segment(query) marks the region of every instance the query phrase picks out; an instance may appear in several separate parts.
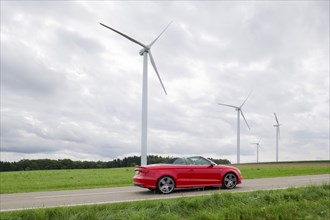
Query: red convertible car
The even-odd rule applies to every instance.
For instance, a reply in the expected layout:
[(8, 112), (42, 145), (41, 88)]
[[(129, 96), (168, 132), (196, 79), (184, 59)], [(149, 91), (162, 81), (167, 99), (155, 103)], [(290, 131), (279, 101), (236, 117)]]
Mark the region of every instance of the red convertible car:
[(166, 194), (171, 193), (174, 189), (179, 188), (209, 187), (215, 186), (230, 189), (236, 187), (236, 185), (241, 183), (242, 177), (239, 169), (231, 166), (219, 165), (210, 160), (200, 156), (194, 156), (196, 157), (180, 158), (176, 159), (173, 164), (155, 164), (144, 166), (140, 166), (135, 169), (135, 175), (133, 178), (134, 185), (149, 189), (150, 191), (156, 190), (161, 193)]

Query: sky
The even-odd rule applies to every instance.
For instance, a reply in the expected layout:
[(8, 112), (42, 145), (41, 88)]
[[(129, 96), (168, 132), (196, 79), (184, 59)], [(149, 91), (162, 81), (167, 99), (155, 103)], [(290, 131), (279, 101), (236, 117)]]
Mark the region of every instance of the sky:
[(259, 157), (260, 162), (271, 162), (276, 160), (276, 136), (274, 111), (280, 121), (279, 161), (316, 160), (330, 160), (329, 134), (329, 1), (145, 1), (131, 2), (109, 1), (1, 1), (1, 161), (17, 161), (23, 159), (70, 159), (75, 160), (106, 161), (141, 154), (141, 121), (143, 57), (139, 55), (141, 47), (99, 24), (103, 23), (124, 33), (145, 44), (151, 43), (172, 20), (171, 25), (152, 47), (152, 53), (161, 77), (168, 94), (166, 96), (151, 64), (148, 65), (148, 154), (167, 156), (186, 156), (201, 155), (207, 157), (227, 159), (236, 164), (237, 116), (235, 109), (219, 105), (219, 102), (239, 107), (252, 91), (242, 110), (250, 127), (250, 131), (241, 117), (241, 163), (257, 162), (256, 142), (261, 138)]

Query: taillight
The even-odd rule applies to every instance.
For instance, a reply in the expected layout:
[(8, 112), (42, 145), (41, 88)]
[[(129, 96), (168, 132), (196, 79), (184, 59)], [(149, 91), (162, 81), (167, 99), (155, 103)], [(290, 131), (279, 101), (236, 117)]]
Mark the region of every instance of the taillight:
[(135, 169), (135, 175), (143, 174), (147, 174), (149, 171), (150, 170), (144, 169)]

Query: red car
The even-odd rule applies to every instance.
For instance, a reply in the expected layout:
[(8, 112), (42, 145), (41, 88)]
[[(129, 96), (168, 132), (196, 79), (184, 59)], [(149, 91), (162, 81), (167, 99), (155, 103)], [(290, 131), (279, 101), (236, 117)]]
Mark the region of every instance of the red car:
[(173, 164), (156, 164), (144, 166), (140, 166), (135, 169), (135, 175), (133, 178), (134, 185), (149, 189), (150, 191), (156, 190), (161, 193), (166, 194), (171, 193), (176, 188), (186, 188), (220, 186), (224, 188), (231, 189), (236, 187), (236, 185), (241, 183), (242, 177), (239, 169), (231, 166), (219, 165), (210, 160), (200, 156), (194, 156), (196, 157), (180, 158), (176, 159)]

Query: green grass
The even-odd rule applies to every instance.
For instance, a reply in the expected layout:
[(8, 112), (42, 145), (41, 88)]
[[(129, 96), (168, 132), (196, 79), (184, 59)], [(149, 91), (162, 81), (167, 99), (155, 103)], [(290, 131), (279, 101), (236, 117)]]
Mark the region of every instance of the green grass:
[(4, 172), (0, 172), (0, 193), (10, 193), (25, 192), (44, 191), (61, 190), (76, 189), (99, 188), (111, 187), (126, 186), (132, 185), (132, 177), (134, 173), (134, 168), (114, 168), (112, 169), (90, 169), (68, 170), (58, 170), (36, 171), (26, 171)]
[[(10, 193), (25, 192), (44, 191), (77, 189), (96, 188), (114, 187), (123, 186), (128, 186), (132, 185), (132, 178), (134, 174), (134, 168), (113, 168), (111, 169), (94, 169), (72, 170), (59, 170), (37, 171), (0, 172), (0, 193)], [(310, 162), (288, 163), (280, 163), (250, 164), (232, 165), (241, 169), (243, 179), (264, 178), (268, 177), (291, 176), (302, 175), (325, 174), (330, 173), (330, 164), (329, 160), (324, 162)]]
[(101, 205), (38, 209), (0, 213), (1, 220), (60, 220), (65, 219), (78, 220), (90, 220), (131, 219), (187, 219), (191, 220), (198, 219), (223, 219), (234, 220), (239, 219), (252, 220), (265, 219), (269, 220), (288, 219), (330, 219), (330, 185), (323, 185), (298, 188), (292, 188), (285, 190), (260, 191), (245, 193), (216, 193), (210, 196), (201, 196), (197, 197), (136, 202)]

